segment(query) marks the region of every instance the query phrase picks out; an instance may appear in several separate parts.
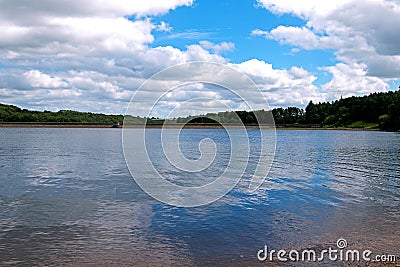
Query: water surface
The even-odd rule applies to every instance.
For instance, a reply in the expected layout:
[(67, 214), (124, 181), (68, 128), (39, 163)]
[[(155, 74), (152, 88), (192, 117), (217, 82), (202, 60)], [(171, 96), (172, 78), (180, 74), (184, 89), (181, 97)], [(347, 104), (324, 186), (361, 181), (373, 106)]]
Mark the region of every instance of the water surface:
[[(249, 173), (228, 195), (211, 205), (195, 208), (179, 208), (159, 203), (148, 196), (139, 188), (129, 174), (122, 152), (120, 129), (86, 129), (0, 128), (0, 265), (115, 265), (241, 265), (257, 265), (256, 252), (266, 244), (275, 249), (298, 249), (333, 245), (339, 237), (346, 238), (352, 248), (370, 249), (377, 253), (389, 253), (400, 255), (399, 223), (400, 219), (400, 135), (396, 133), (353, 131), (277, 131), (277, 149), (273, 165), (266, 181), (260, 189), (253, 193), (247, 191)], [(181, 177), (165, 167), (165, 173), (172, 179), (177, 177), (195, 185), (204, 181), (209, 182), (227, 166), (229, 152), (228, 139), (223, 130), (182, 130), (182, 148), (188, 156), (196, 157), (199, 139), (206, 137), (213, 138), (221, 153), (210, 167), (207, 177), (189, 176)], [(254, 130), (249, 132), (254, 157), (258, 152), (259, 134)], [(166, 159), (154, 152), (152, 156), (160, 165)], [(254, 162), (249, 164), (248, 171), (254, 168)]]

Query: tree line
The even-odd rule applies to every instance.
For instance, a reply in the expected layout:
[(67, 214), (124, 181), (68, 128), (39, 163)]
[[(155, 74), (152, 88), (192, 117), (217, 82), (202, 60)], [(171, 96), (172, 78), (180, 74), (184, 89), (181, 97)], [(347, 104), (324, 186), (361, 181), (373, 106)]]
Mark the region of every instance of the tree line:
[(302, 109), (297, 107), (277, 108), (267, 111), (262, 110), (254, 111), (241, 111), (229, 112), (222, 112), (215, 114), (207, 114), (203, 117), (192, 117), (178, 118), (177, 122), (183, 123), (187, 122), (192, 123), (210, 123), (217, 121), (223, 123), (234, 122), (237, 114), (244, 124), (257, 124), (261, 122), (257, 118), (262, 122), (263, 118), (269, 118), (271, 112), (275, 122), (278, 127), (311, 127), (309, 126), (336, 128), (340, 127), (353, 128), (373, 128), (393, 131), (400, 130), (400, 90), (381, 93), (374, 93), (364, 96), (356, 96), (345, 98), (330, 102), (314, 103), (310, 101), (306, 108)]
[[(267, 111), (263, 110), (253, 111), (242, 111), (211, 113), (206, 114), (202, 116), (190, 116), (173, 119), (172, 122), (181, 123), (206, 124), (219, 122), (222, 123), (235, 123), (240, 119), (245, 125), (269, 123), (272, 115), (275, 123), (279, 127), (309, 127), (309, 126), (324, 127), (376, 128), (377, 129), (393, 131), (400, 130), (400, 90), (381, 93), (373, 93), (367, 96), (343, 98), (330, 102), (314, 103), (310, 101), (306, 108), (302, 109), (297, 107), (277, 108)], [(0, 122), (58, 123), (63, 124), (73, 123), (90, 124), (102, 124), (109, 125), (122, 124), (124, 120), (124, 115), (110, 115), (86, 112), (80, 112), (69, 110), (61, 110), (57, 112), (45, 111), (32, 111), (11, 105), (0, 104)], [(129, 116), (125, 122), (137, 123), (160, 124), (164, 123), (164, 119), (154, 118), (144, 118)]]
[(124, 117), (123, 115), (108, 115), (96, 113), (86, 112), (81, 112), (70, 110), (61, 110), (57, 112), (45, 111), (33, 111), (25, 109), (22, 109), (16, 106), (10, 105), (0, 104), (0, 122), (15, 123), (50, 123), (59, 124), (96, 124), (113, 125), (118, 123), (122, 124)]

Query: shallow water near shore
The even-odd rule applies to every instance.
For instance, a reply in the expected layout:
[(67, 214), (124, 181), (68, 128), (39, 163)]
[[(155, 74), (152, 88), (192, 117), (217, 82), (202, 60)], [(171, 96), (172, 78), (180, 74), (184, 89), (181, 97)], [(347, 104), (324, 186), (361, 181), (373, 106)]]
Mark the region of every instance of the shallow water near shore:
[[(274, 162), (268, 177), (260, 189), (252, 193), (247, 190), (249, 175), (255, 163), (250, 163), (242, 181), (227, 195), (213, 204), (196, 208), (179, 208), (163, 204), (149, 197), (133, 180), (126, 165), (121, 145), (121, 129), (0, 128), (0, 265), (75, 265), (84, 264), (96, 266), (107, 265), (180, 265), (259, 265), (256, 253), (267, 244), (270, 249), (285, 249), (324, 248), (335, 245), (338, 238), (346, 238), (349, 248), (371, 250), (376, 254), (400, 254), (400, 133), (360, 131), (277, 130), (277, 146)], [(212, 138), (222, 151), (229, 140), (222, 129), (182, 129), (183, 152), (196, 156), (199, 139), (206, 137)], [(224, 170), (227, 164), (226, 157), (216, 157), (217, 162), (211, 166), (210, 174), (204, 181)], [(259, 141), (258, 130), (249, 130), (250, 146), (256, 148)], [(165, 168), (165, 174), (173, 180), (174, 174)], [(164, 159), (154, 154), (155, 160), (161, 164)], [(191, 181), (192, 175), (180, 179)], [(252, 153), (256, 156), (257, 148)]]

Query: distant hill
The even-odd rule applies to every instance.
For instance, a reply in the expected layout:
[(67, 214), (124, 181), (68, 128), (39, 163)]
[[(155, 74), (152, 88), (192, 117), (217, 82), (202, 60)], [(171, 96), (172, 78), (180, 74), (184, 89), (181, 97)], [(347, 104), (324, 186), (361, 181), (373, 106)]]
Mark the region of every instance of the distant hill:
[[(393, 131), (400, 130), (400, 91), (382, 93), (373, 93), (366, 96), (345, 98), (331, 102), (315, 103), (311, 101), (304, 110), (297, 107), (277, 108), (270, 111), (261, 110), (255, 111), (242, 111), (228, 112), (211, 113), (201, 116), (192, 116), (177, 118), (172, 122), (181, 123), (204, 124), (212, 124), (218, 121), (225, 123), (232, 122), (237, 115), (242, 121), (246, 125), (258, 124), (256, 116), (261, 119), (270, 117), (271, 111), (277, 127), (326, 127), (367, 128), (373, 128)], [(11, 105), (0, 104), (0, 122), (32, 123), (89, 124), (100, 124), (109, 125), (122, 124), (124, 119), (124, 115), (109, 115), (96, 113), (72, 111), (73, 110), (61, 110), (57, 112), (43, 111), (32, 111), (24, 109)], [(129, 116), (129, 123), (133, 124), (146, 122), (153, 125), (162, 124), (165, 120), (157, 118), (144, 118)]]

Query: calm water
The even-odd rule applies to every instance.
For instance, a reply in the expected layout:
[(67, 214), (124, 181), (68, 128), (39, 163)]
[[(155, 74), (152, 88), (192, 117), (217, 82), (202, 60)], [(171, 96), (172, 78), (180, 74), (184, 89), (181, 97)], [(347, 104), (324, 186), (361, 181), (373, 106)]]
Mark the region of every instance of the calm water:
[[(346, 238), (351, 248), (369, 249), (376, 253), (391, 253), (400, 256), (400, 133), (350, 131), (278, 131), (276, 156), (268, 179), (256, 193), (246, 191), (246, 178), (224, 198), (210, 205), (197, 208), (179, 208), (162, 204), (149, 197), (135, 184), (128, 171), (122, 152), (120, 129), (28, 129), (0, 128), (0, 265), (114, 265), (209, 265), (257, 265), (256, 252), (266, 244), (273, 249), (325, 248), (335, 243), (338, 238)], [(220, 149), (226, 149), (227, 136), (220, 130), (184, 130), (182, 134), (183, 146), (189, 155), (195, 155), (198, 144), (193, 142), (204, 137), (211, 137)], [(210, 174), (207, 180), (227, 165), (225, 157), (216, 157), (217, 163), (210, 166)], [(257, 131), (249, 131), (253, 146), (257, 148), (258, 136)], [(164, 159), (156, 153), (152, 155), (161, 165)], [(188, 181), (199, 181), (188, 176)]]

